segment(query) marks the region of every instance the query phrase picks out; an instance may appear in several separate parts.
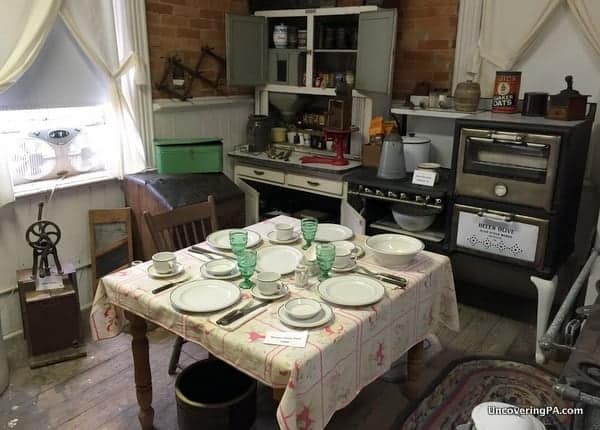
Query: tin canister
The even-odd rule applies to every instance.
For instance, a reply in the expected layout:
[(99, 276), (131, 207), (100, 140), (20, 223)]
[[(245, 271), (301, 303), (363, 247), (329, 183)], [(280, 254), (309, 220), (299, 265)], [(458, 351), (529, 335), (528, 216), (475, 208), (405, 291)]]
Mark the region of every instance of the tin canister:
[(492, 112), (501, 113), (514, 113), (518, 112), (518, 103), (521, 79), (521, 72), (505, 71), (498, 71), (496, 74), (492, 103)]

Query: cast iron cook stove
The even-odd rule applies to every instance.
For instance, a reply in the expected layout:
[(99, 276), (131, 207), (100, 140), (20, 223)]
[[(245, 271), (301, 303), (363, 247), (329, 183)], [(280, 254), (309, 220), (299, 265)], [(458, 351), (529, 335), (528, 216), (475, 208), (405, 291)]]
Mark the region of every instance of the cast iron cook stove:
[[(412, 184), (412, 173), (408, 174), (406, 178), (390, 180), (377, 177), (377, 168), (362, 167), (354, 170), (347, 174), (344, 179), (348, 184), (348, 202), (365, 220), (367, 234), (387, 233), (392, 232), (410, 235), (423, 240), (427, 249), (437, 252), (446, 253), (448, 249), (450, 226), (450, 204), (449, 199), (452, 183), (449, 169), (439, 169), (440, 179), (433, 187), (423, 186)], [(422, 232), (416, 232), (402, 231), (393, 220), (391, 214), (391, 208), (394, 204), (411, 211), (432, 214), (436, 214), (436, 220), (430, 228)]]

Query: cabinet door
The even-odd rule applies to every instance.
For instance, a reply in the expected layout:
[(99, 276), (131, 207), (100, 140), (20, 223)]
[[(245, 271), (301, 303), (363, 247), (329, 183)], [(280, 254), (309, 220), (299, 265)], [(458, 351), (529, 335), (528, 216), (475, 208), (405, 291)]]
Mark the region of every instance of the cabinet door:
[(255, 224), (259, 222), (259, 203), (260, 193), (246, 182), (242, 179), (236, 176), (234, 183), (245, 193), (245, 225), (250, 225)]
[(342, 200), (340, 208), (340, 223), (345, 226), (351, 229), (355, 235), (364, 235), (366, 230), (366, 222), (365, 218), (360, 215), (346, 200)]
[(268, 31), (266, 17), (241, 16), (226, 14), (226, 60), (227, 84), (231, 86), (252, 86), (265, 84), (267, 77), (267, 63)]
[(359, 15), (358, 38), (358, 46), (355, 87), (359, 91), (390, 94), (391, 90), (396, 34), (396, 27), (397, 13), (396, 9), (385, 9), (371, 12), (364, 12)]

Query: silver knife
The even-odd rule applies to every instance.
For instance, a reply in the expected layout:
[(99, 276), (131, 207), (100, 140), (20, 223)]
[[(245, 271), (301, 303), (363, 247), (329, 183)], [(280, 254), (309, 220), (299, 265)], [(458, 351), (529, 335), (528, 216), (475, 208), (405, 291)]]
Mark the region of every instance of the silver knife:
[(234, 256), (223, 253), (216, 251), (208, 250), (194, 245), (194, 246), (190, 247), (189, 250), (190, 252), (202, 254), (209, 256), (212, 254), (215, 255), (228, 259), (235, 260)]
[(258, 304), (241, 310), (239, 309), (232, 311), (224, 316), (215, 322), (219, 325), (228, 325), (259, 308), (269, 304), (269, 301), (259, 302)]
[(406, 280), (399, 281), (399, 280), (394, 279), (381, 275), (377, 276), (376, 275), (376, 279), (380, 280), (380, 281), (394, 285), (402, 289), (404, 289), (407, 285), (407, 284)]

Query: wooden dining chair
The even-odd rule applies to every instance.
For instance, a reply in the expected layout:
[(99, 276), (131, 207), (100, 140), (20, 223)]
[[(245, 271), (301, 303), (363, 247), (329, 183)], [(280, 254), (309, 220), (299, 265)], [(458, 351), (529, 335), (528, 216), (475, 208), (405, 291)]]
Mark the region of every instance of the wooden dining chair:
[[(209, 234), (218, 230), (218, 226), (215, 203), (213, 197), (209, 195), (207, 201), (191, 205), (154, 215), (147, 211), (143, 214), (154, 244), (156, 252), (165, 251), (175, 251), (204, 241)], [(175, 342), (168, 367), (168, 374), (175, 375), (182, 347), (185, 341), (182, 337), (178, 337)]]

